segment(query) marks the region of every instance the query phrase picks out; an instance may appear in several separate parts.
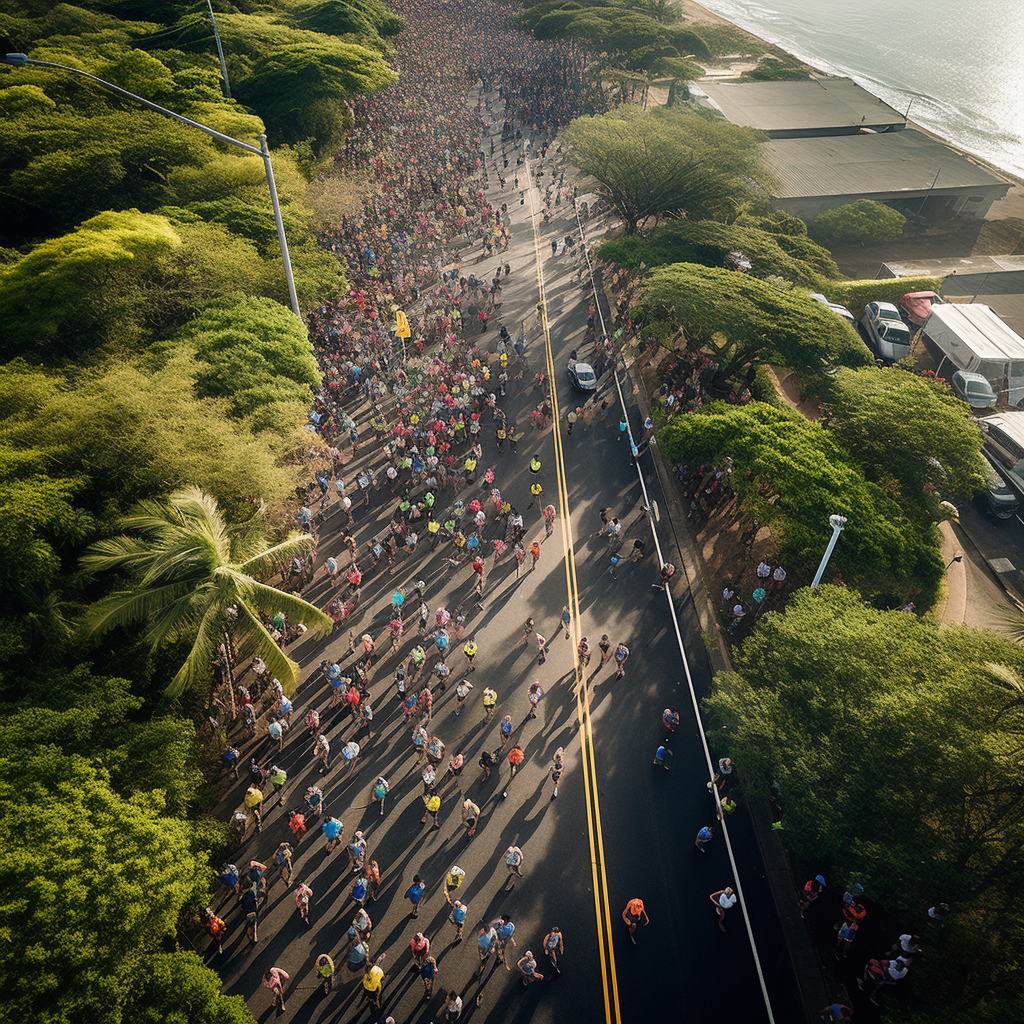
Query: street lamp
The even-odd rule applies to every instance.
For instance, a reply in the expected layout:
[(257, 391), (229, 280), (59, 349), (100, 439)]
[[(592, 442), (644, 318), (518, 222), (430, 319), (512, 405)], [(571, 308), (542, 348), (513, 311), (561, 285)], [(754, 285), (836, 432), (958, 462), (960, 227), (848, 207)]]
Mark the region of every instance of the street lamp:
[(812, 583), (811, 588), (817, 587), (819, 583), (839, 537), (847, 521), (845, 517), (838, 515), (831, 515), (829, 518), (829, 523), (833, 531)]
[(0, 63), (21, 67), (25, 66), (47, 68), (63, 71), (84, 78), (109, 91), (132, 100), (161, 115), (199, 130), (218, 141), (234, 146), (261, 157), (263, 161), (272, 203), (284, 268), (291, 309), (296, 316), (301, 318), (291, 265), (267, 141), (265, 134), (260, 136), (260, 147), (258, 148), (217, 131), (208, 126), (170, 110), (120, 87), (76, 68), (56, 63), (32, 59), (21, 53), (9, 53), (0, 58)]
[(964, 556), (962, 552), (957, 552), (946, 566), (947, 571), (952, 564), (962, 562)]

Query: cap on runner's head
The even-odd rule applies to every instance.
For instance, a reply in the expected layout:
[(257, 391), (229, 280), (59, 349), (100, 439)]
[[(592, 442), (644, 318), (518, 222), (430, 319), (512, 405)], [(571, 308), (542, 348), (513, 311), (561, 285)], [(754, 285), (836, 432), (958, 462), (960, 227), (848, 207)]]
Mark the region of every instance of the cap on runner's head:
[(815, 880), (822, 886), (826, 886), (826, 881), (823, 876), (819, 874), (819, 875), (815, 876)]

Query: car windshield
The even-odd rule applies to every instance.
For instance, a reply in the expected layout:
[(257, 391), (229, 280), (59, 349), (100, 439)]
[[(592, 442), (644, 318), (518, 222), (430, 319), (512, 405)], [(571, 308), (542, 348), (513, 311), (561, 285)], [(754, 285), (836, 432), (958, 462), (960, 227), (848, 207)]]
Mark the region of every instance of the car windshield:
[(880, 333), (882, 337), (894, 343), (909, 344), (909, 331), (901, 323), (897, 324), (892, 322), (883, 322), (880, 326)]
[(900, 316), (897, 310), (883, 307), (879, 307), (878, 314), (881, 319), (892, 321), (901, 322)]
[(972, 394), (979, 394), (979, 395), (991, 393), (991, 390), (986, 382), (968, 381), (966, 387), (966, 392)]
[(577, 372), (577, 378), (582, 383), (588, 383), (594, 381), (595, 379), (594, 373), (589, 369), (579, 369)]

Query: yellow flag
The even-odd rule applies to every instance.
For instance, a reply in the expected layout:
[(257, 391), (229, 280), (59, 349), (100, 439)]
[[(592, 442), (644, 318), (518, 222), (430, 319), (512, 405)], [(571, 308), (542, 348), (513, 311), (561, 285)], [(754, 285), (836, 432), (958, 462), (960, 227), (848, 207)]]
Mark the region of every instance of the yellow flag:
[(411, 335), (411, 330), (405, 313), (401, 310), (397, 310), (395, 314), (396, 318), (396, 335), (401, 338), (409, 338)]

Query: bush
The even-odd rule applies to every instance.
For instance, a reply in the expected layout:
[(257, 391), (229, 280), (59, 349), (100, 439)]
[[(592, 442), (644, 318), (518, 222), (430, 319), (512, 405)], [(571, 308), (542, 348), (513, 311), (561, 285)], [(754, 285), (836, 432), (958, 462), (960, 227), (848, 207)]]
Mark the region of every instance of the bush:
[(822, 290), (831, 301), (839, 303), (855, 312), (861, 309), (870, 301), (885, 301), (896, 303), (904, 294), (921, 291), (940, 291), (942, 284), (942, 278), (920, 277), (906, 277), (875, 280), (828, 281), (824, 284)]
[(811, 236), (822, 245), (847, 244), (880, 244), (894, 240), (900, 236), (906, 223), (906, 218), (896, 210), (871, 200), (863, 199), (825, 211), (814, 218), (809, 228)]
[(785, 404), (780, 397), (771, 374), (766, 366), (758, 365), (750, 385), (750, 390), (753, 400), (767, 404), (781, 409)]
[(743, 72), (739, 77), (739, 81), (793, 81), (806, 80), (810, 78), (810, 68), (786, 66), (772, 62), (761, 64), (748, 71)]

